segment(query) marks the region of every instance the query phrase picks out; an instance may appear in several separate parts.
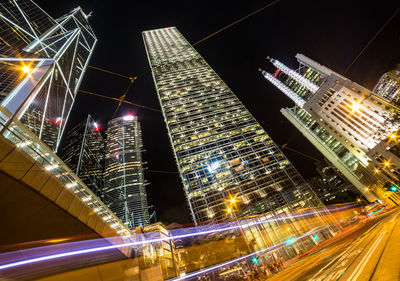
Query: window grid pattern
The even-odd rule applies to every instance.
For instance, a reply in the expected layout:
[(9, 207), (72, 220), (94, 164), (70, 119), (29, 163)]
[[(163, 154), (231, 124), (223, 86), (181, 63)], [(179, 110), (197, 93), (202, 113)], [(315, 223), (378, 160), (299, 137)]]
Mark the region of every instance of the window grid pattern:
[(237, 216), (251, 215), (271, 211), (287, 211), (293, 208), (318, 205), (320, 202), (288, 160), (264, 130), (223, 81), (179, 32), (175, 27), (142, 32), (158, 95), (189, 205), (195, 222), (210, 222), (226, 219), (226, 201), (230, 194), (238, 196), (239, 202)]
[(105, 175), (104, 202), (124, 223), (128, 228), (133, 229), (138, 226), (144, 226), (149, 224), (149, 216), (146, 189), (146, 184), (143, 172), (141, 127), (136, 117), (129, 118), (123, 117), (113, 119), (108, 122), (105, 164)]
[(97, 124), (90, 115), (86, 119), (72, 128), (66, 135), (63, 144), (59, 153), (60, 157), (69, 168), (74, 171), (79, 178), (90, 188), (97, 197), (101, 199), (103, 198), (104, 177), (104, 165), (105, 143), (104, 139), (100, 132)]

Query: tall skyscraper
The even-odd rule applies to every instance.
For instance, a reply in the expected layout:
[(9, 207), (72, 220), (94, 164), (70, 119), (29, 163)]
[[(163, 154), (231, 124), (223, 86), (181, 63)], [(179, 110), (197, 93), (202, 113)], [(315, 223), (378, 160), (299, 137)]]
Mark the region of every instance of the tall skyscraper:
[(236, 196), (238, 210), (235, 210), (237, 217), (267, 212), (288, 213), (297, 208), (312, 207), (322, 204), (292, 165), (264, 130), (223, 81), (180, 33), (175, 27), (144, 31), (143, 37), (157, 92), (186, 195), (193, 219), (197, 223), (206, 221), (211, 222), (227, 218), (227, 200), (232, 196)]
[(53, 18), (32, 1), (28, 0), (5, 0), (0, 7), (1, 26), (0, 31), (0, 73), (2, 80), (0, 87), (0, 103), (12, 114), (20, 120), (50, 147), (56, 151), (62, 136), (70, 111), (90, 58), (97, 40), (88, 22), (88, 17), (79, 6), (69, 13), (57, 19)]
[(277, 69), (273, 75), (262, 70), (264, 77), (295, 102), (295, 107), (282, 109), (283, 115), (312, 143), (318, 148), (321, 152), (352, 184), (358, 188), (368, 200), (373, 201), (378, 198), (384, 200), (388, 205), (400, 203), (400, 198), (396, 193), (388, 191), (383, 187), (388, 181), (399, 185), (396, 165), (392, 164), (391, 157), (383, 156), (383, 149), (377, 150), (381, 145), (385, 146), (389, 134), (396, 139), (396, 126), (388, 126), (387, 122), (393, 113), (387, 101), (361, 86), (308, 58), (301, 54), (297, 54), (296, 57), (300, 65), (295, 71), (275, 59), (269, 59)]
[(146, 191), (146, 184), (143, 172), (141, 127), (136, 116), (127, 115), (123, 117), (113, 119), (108, 122), (105, 165), (106, 164), (104, 179), (105, 177), (105, 184), (103, 201), (124, 223), (128, 228), (133, 229), (138, 226), (144, 226), (149, 224), (149, 215)]
[(375, 86), (373, 90), (373, 92), (379, 95), (388, 100), (392, 103), (396, 104), (400, 104), (399, 96), (400, 94), (400, 64), (397, 64), (395, 68), (395, 69), (392, 70), (383, 74), (378, 82)]
[(66, 135), (59, 152), (60, 157), (81, 180), (101, 199), (103, 198), (105, 158), (105, 141), (99, 130), (99, 126), (89, 114), (86, 119), (72, 128)]

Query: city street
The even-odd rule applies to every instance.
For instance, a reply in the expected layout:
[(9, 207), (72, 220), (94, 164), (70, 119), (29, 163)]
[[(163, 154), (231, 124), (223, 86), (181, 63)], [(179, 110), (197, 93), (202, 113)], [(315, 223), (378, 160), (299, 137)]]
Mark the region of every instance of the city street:
[(399, 45), (400, 7), (396, 1), (244, 1), (213, 1), (212, 6), (201, 2), (159, 1), (94, 1), (0, 0), (0, 221), (0, 281), (191, 281), (400, 281), (400, 58)]
[(390, 280), (399, 280), (400, 267), (398, 250), (400, 247), (400, 242), (398, 238), (400, 235), (400, 222), (399, 209), (386, 214), (383, 214), (359, 227), (349, 234), (333, 242), (329, 245), (295, 262), (284, 270), (268, 278), (268, 280), (310, 280), (314, 281), (343, 280), (377, 280), (381, 281)]

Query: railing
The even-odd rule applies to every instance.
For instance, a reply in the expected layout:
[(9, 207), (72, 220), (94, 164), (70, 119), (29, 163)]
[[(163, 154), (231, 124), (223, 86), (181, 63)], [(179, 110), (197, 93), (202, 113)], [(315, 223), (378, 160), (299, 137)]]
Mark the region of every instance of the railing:
[(52, 174), (64, 184), (65, 188), (69, 189), (82, 200), (82, 203), (87, 205), (117, 232), (121, 236), (131, 235), (132, 231), (125, 226), (115, 215), (79, 178), (55, 153), (52, 149), (51, 149), (15, 117), (16, 114), (12, 115), (7, 109), (0, 105), (0, 134), (13, 143), (20, 149), (24, 151), (28, 155), (37, 162), (43, 165), (44, 169)]

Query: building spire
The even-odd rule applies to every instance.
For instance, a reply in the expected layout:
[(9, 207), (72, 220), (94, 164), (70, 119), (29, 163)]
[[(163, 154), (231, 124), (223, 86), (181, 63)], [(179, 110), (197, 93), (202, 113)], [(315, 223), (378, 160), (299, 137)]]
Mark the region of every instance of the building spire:
[(277, 68), (303, 86), (313, 93), (315, 93), (319, 88), (319, 86), (318, 86), (306, 78), (302, 76), (302, 75), (291, 69), (284, 64), (279, 61), (269, 57), (267, 57), (267, 61), (268, 60)]
[(296, 105), (298, 105), (302, 109), (306, 101), (304, 100), (292, 90), (287, 86), (284, 84), (279, 80), (269, 73), (263, 70), (259, 69), (264, 77), (279, 89), (287, 96), (292, 100), (294, 101)]

